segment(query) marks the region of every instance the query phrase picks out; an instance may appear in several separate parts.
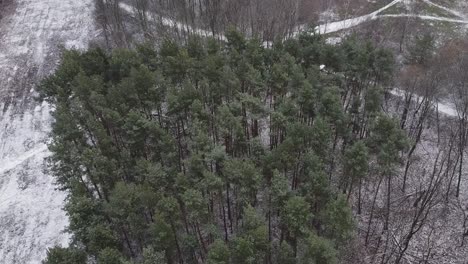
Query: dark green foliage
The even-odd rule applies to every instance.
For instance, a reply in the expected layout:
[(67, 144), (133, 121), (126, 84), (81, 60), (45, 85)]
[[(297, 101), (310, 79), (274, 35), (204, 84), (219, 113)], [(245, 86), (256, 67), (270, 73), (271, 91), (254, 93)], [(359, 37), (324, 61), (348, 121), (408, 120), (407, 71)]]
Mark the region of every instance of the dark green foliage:
[(409, 52), (407, 59), (407, 64), (416, 64), (423, 65), (427, 66), (427, 65), (431, 60), (433, 56), (433, 53), (435, 49), (435, 41), (434, 37), (430, 34), (425, 34), (421, 36), (416, 36), (412, 45), (408, 48)]
[(209, 250), (207, 262), (209, 264), (227, 264), (229, 263), (230, 255), (229, 249), (227, 245), (221, 240), (215, 240), (212, 244)]
[(77, 249), (75, 248), (65, 248), (56, 247), (49, 249), (47, 253), (47, 258), (42, 262), (45, 264), (86, 264), (87, 257), (85, 252)]
[[(338, 177), (349, 186), (366, 176), (369, 155), (377, 156), (384, 169), (397, 161), (399, 150), (405, 145), (390, 119), (380, 114), (381, 88), (392, 74), (392, 60), (389, 54), (370, 45), (360, 45), (356, 39), (347, 40), (340, 46), (327, 45), (320, 36), (303, 35), (298, 39), (278, 43), (271, 49), (264, 49), (258, 41), (245, 39), (239, 32), (229, 31), (227, 44), (220, 44), (212, 40), (191, 39), (185, 47), (167, 40), (157, 52), (146, 45), (134, 50), (116, 50), (109, 55), (99, 49), (81, 53), (74, 51), (65, 52), (62, 62), (56, 73), (45, 80), (39, 88), (40, 96), (55, 106), (51, 150), (50, 168), (61, 188), (69, 191), (66, 209), (70, 217), (70, 227), (75, 245), (80, 249), (50, 249), (46, 263), (79, 263), (84, 257), (98, 263), (288, 263), (336, 263), (339, 248), (352, 236), (354, 227), (351, 212), (345, 199), (338, 195)], [(382, 144), (386, 147), (380, 151), (375, 145)], [(320, 64), (326, 64), (326, 70), (320, 71)], [(336, 165), (343, 159), (344, 166)]]
[(306, 232), (307, 225), (311, 218), (310, 211), (310, 206), (303, 197), (298, 196), (294, 196), (288, 199), (283, 208), (282, 213), (282, 221), (284, 225), (288, 228), (292, 235), (296, 237)]
[(167, 263), (167, 260), (165, 258), (164, 253), (155, 251), (153, 249), (149, 248), (145, 248), (143, 251), (143, 259), (142, 264), (162, 264)]
[(372, 134), (369, 140), (369, 145), (371, 146), (371, 150), (376, 153), (378, 162), (379, 162), (382, 173), (386, 174), (390, 173), (396, 163), (397, 164), (400, 160), (400, 152), (409, 146), (409, 143), (404, 131), (400, 129), (397, 120), (384, 115), (379, 115), (376, 119), (373, 125)]
[(124, 264), (121, 253), (115, 249), (107, 248), (99, 252), (97, 259), (97, 263), (100, 264)]
[(369, 168), (369, 153), (368, 148), (363, 141), (357, 141), (346, 150), (344, 157), (343, 165), (345, 174), (342, 180), (342, 184), (346, 185), (346, 186), (355, 184), (366, 176)]
[(339, 196), (338, 198), (334, 199), (328, 203), (325, 209), (321, 213), (321, 219), (324, 224), (325, 230), (324, 235), (334, 241), (338, 244), (342, 243), (348, 240), (352, 235), (353, 226), (354, 222), (349, 220), (352, 219), (352, 213), (346, 201), (343, 197)]
[(315, 264), (337, 264), (337, 253), (330, 241), (321, 237), (320, 237), (315, 234), (311, 233), (309, 236), (302, 241), (303, 254), (301, 257), (300, 263)]

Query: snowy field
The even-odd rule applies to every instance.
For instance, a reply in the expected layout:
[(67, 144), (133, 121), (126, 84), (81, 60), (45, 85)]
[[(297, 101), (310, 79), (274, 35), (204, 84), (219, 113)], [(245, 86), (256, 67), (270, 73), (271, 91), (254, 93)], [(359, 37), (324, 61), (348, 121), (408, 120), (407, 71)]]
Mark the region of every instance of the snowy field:
[(35, 85), (40, 78), (52, 72), (58, 60), (58, 48), (60, 44), (66, 47), (86, 48), (89, 40), (95, 37), (93, 6), (93, 0), (17, 0), (12, 8), (13, 10), (0, 21), (0, 262), (7, 264), (17, 263), (19, 264), (40, 263), (46, 253), (46, 248), (56, 245), (66, 245), (70, 237), (63, 232), (67, 224), (67, 218), (62, 209), (65, 194), (55, 190), (52, 177), (44, 174), (44, 159), (48, 154), (46, 142), (51, 120), (48, 104), (38, 105), (33, 99)]

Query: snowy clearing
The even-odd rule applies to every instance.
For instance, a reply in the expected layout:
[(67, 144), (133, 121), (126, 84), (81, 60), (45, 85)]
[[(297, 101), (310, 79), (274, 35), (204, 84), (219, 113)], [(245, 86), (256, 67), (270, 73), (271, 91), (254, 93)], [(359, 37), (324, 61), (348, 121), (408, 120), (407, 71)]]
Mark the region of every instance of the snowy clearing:
[(46, 145), (51, 122), (50, 107), (46, 104), (39, 105), (32, 99), (36, 83), (44, 76), (52, 72), (58, 61), (59, 44), (69, 48), (86, 48), (88, 41), (96, 37), (94, 26), (93, 0), (76, 1), (72, 0), (18, 0), (12, 13), (2, 19), (0, 25), (0, 110), (0, 173), (0, 262), (7, 264), (39, 264), (46, 254), (46, 249), (55, 245), (68, 245), (69, 235), (63, 232), (69, 220), (62, 208), (66, 194), (57, 190), (52, 177), (44, 173), (45, 158), (50, 155)]

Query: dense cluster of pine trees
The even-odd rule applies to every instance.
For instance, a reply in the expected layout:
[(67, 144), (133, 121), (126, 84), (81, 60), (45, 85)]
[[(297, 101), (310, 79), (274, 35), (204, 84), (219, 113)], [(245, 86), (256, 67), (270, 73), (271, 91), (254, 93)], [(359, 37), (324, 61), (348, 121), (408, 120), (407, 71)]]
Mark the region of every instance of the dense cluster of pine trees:
[[(44, 263), (80, 264), (90, 260), (102, 264), (135, 263), (282, 263), (338, 263), (342, 250), (356, 233), (348, 194), (360, 189), (363, 180), (370, 177), (390, 182), (393, 168), (399, 159), (399, 152), (406, 147), (405, 137), (397, 122), (380, 111), (385, 87), (392, 74), (393, 58), (390, 52), (350, 38), (339, 45), (327, 45), (320, 36), (304, 34), (298, 38), (275, 43), (271, 49), (265, 49), (258, 40), (247, 40), (239, 33), (230, 31), (226, 43), (192, 38), (183, 46), (167, 40), (157, 50), (146, 44), (133, 50), (116, 50), (110, 53), (95, 49), (86, 52), (66, 51), (57, 72), (45, 80), (39, 88), (40, 98), (54, 105), (50, 168), (60, 186), (69, 193), (66, 205), (73, 241), (69, 248), (51, 248)], [(356, 200), (355, 207), (360, 208), (361, 200)]]

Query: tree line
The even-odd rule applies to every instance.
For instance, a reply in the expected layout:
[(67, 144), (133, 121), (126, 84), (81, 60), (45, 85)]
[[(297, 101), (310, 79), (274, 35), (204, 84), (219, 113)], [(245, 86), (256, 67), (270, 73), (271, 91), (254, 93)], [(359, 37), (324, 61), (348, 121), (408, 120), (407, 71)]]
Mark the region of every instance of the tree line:
[[(133, 50), (119, 49), (109, 52), (94, 48), (86, 52), (66, 51), (56, 72), (39, 86), (40, 98), (54, 105), (51, 149), (50, 170), (60, 187), (69, 193), (66, 204), (73, 240), (69, 248), (51, 248), (44, 263), (84, 263), (89, 259), (103, 263), (337, 263), (343, 256), (342, 252), (357, 235), (349, 203), (361, 207), (362, 200), (350, 201), (350, 195), (363, 189), (363, 182), (374, 179), (392, 186), (393, 171), (408, 143), (398, 121), (382, 112), (385, 85), (392, 79), (393, 57), (391, 52), (351, 38), (336, 46), (328, 45), (320, 35), (303, 34), (297, 39), (276, 42), (271, 49), (264, 48), (258, 39), (246, 39), (238, 31), (229, 31), (226, 43), (192, 37), (184, 46), (167, 39), (159, 49), (144, 44)], [(386, 222), (390, 213), (388, 203)]]
[[(421, 28), (418, 21), (409, 18), (399, 19), (393, 24), (375, 28), (375, 23), (367, 25), (373, 32), (367, 32), (361, 28), (356, 32), (366, 39), (373, 39), (376, 45), (395, 48), (395, 52), (398, 56), (398, 64), (394, 66), (386, 54), (373, 54), (369, 51), (364, 52), (366, 43), (361, 40), (346, 40), (338, 49), (347, 49), (336, 54), (326, 54), (321, 50), (322, 61), (313, 61), (318, 65), (327, 65), (320, 75), (340, 75), (344, 83), (335, 86), (345, 88), (339, 92), (347, 122), (353, 122), (352, 134), (362, 139), (368, 138), (376, 114), (367, 110), (362, 96), (376, 96), (375, 113), (383, 112), (395, 118), (400, 130), (404, 130), (407, 139), (395, 143), (402, 152), (387, 161), (389, 169), (384, 173), (382, 161), (377, 161), (376, 151), (371, 155), (370, 142), (366, 139), (365, 148), (361, 152), (371, 156), (362, 172), (356, 172), (353, 164), (343, 160), (349, 143), (354, 142), (347, 137), (335, 136), (326, 170), (330, 184), (342, 194), (357, 216), (358, 222), (359, 252), (373, 262), (378, 260), (382, 263), (411, 261), (422, 262), (446, 252), (437, 248), (437, 232), (434, 223), (438, 221), (437, 215), (442, 211), (460, 215), (460, 230), (466, 230), (467, 211), (463, 196), (463, 180), (465, 176), (466, 158), (465, 149), (467, 141), (467, 108), (465, 87), (466, 59), (466, 40), (438, 41), (429, 29)], [(222, 34), (230, 26), (236, 27), (248, 38), (256, 37), (262, 42), (287, 38), (291, 28), (298, 29), (299, 25), (314, 24), (318, 16), (305, 17), (302, 13), (319, 13), (335, 4), (340, 8), (335, 9), (344, 19), (358, 2), (342, 1), (283, 1), (279, 4), (273, 1), (188, 1), (166, 1), (140, 0), (130, 1), (134, 11), (131, 16), (118, 7), (121, 1), (97, 1), (101, 6), (98, 10), (99, 18), (102, 23), (108, 46), (133, 47), (136, 40), (144, 39), (159, 43), (163, 37), (174, 37), (179, 42), (187, 43), (191, 36), (198, 34), (191, 29), (204, 29), (213, 35)], [(178, 27), (169, 29), (160, 20), (163, 16), (186, 25), (185, 29)], [(440, 100), (452, 105), (455, 117), (447, 117), (439, 107)], [(395, 97), (379, 90), (388, 84), (397, 86), (399, 95)], [(261, 142), (267, 142), (264, 128), (270, 125), (261, 120), (259, 126)], [(344, 73), (344, 63), (354, 59), (354, 69)], [(356, 175), (345, 181), (336, 175), (349, 173)], [(464, 244), (466, 233), (458, 235), (456, 244)], [(293, 19), (282, 24), (277, 20), (284, 20), (283, 13)], [(381, 70), (386, 74), (376, 78), (379, 73), (366, 73)], [(352, 45), (364, 45), (358, 48)]]

